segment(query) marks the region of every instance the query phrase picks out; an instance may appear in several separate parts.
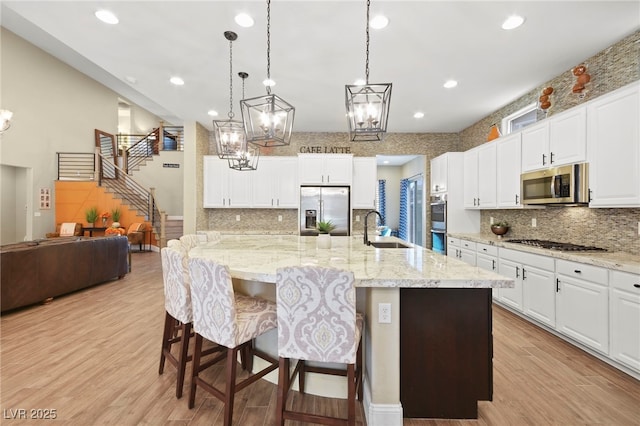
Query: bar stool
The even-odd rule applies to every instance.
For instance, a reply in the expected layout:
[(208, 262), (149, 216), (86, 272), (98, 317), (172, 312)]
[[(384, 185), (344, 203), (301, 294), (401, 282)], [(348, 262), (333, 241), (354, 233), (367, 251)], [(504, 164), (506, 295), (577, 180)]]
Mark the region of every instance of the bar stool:
[[(250, 297), (234, 293), (231, 276), (227, 267), (208, 259), (192, 257), (189, 261), (193, 314), (193, 323), (196, 334), (196, 340), (189, 403), (189, 408), (194, 408), (196, 391), (198, 385), (217, 398), (224, 402), (224, 426), (232, 425), (233, 408), (235, 393), (261, 378), (278, 367), (277, 360), (253, 347), (253, 340), (258, 336), (276, 327), (276, 304), (260, 298)], [(221, 359), (226, 359), (226, 382), (224, 392), (217, 388), (200, 377), (200, 373)], [(251, 372), (253, 355), (266, 360), (270, 365), (236, 384), (237, 355), (244, 355), (243, 369)], [(201, 363), (200, 353), (204, 338), (226, 348), (224, 352), (206, 363)]]
[[(186, 365), (192, 357), (188, 355), (189, 340), (192, 335), (192, 315), (190, 281), (187, 258), (187, 254), (179, 240), (170, 240), (161, 252), (165, 300), (165, 321), (162, 342), (161, 355), (159, 369), (159, 374), (163, 374), (166, 359), (177, 369), (176, 392), (176, 398), (182, 397)], [(222, 350), (218, 346), (204, 351), (203, 356)], [(179, 345), (178, 357), (172, 354), (171, 349), (174, 344)]]
[(187, 252), (199, 244), (200, 240), (196, 234), (188, 234), (181, 236), (179, 239), (187, 251)]
[[(333, 425), (355, 425), (355, 398), (362, 400), (362, 362), (361, 339), (364, 317), (355, 311), (355, 289), (353, 272), (339, 270), (338, 268), (308, 267), (286, 267), (277, 269), (277, 285), (276, 289), (278, 336), (279, 371), (276, 424), (284, 426), (285, 419)], [(310, 372), (346, 376), (348, 388), (348, 419), (288, 410), (286, 408), (287, 397), (294, 378), (298, 375), (299, 391), (304, 394), (305, 378), (306, 372)], [(307, 366), (306, 361), (347, 364), (346, 371), (326, 366)], [(290, 358), (299, 360), (290, 376)]]

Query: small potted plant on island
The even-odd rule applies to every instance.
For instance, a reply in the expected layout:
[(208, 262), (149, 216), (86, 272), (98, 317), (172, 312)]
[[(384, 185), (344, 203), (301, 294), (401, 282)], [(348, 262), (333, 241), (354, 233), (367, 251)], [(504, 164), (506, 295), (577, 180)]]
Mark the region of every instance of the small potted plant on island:
[(316, 227), (319, 233), (317, 241), (317, 248), (324, 248), (328, 249), (331, 248), (331, 243), (330, 232), (335, 229), (335, 225), (330, 221), (321, 221), (317, 222)]
[(494, 222), (491, 226), (491, 231), (500, 238), (510, 230), (508, 222), (504, 221), (497, 221), (499, 222)]
[(98, 219), (99, 215), (97, 207), (91, 207), (85, 211), (85, 218), (89, 226), (93, 227)]

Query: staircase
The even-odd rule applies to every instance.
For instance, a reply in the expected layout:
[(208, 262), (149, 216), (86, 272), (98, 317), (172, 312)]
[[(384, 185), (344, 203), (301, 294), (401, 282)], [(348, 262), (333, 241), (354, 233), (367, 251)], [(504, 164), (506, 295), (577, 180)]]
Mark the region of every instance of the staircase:
[(174, 239), (178, 239), (180, 236), (184, 235), (183, 228), (183, 219), (176, 219), (172, 216), (168, 216), (165, 222), (165, 234), (166, 240)]

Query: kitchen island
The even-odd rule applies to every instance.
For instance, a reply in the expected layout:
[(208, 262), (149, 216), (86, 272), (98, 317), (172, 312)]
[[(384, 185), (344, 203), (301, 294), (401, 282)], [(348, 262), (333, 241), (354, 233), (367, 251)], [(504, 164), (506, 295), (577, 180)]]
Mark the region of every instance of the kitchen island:
[[(353, 271), (356, 281), (358, 310), (365, 312), (366, 320), (364, 341), (365, 365), (364, 408), (368, 425), (401, 425), (403, 417), (429, 417), (472, 418), (477, 416), (477, 400), (491, 400), (492, 384), (491, 288), (513, 287), (513, 280), (417, 246), (406, 248), (377, 248), (365, 245), (361, 237), (332, 237), (332, 249), (316, 249), (316, 237), (260, 235), (224, 235), (219, 243), (204, 243), (189, 251), (190, 257), (206, 257), (228, 265), (235, 284), (241, 291), (275, 300), (276, 270), (280, 267), (296, 265), (328, 266)], [(309, 377), (307, 388), (310, 393), (344, 397), (344, 386), (340, 386), (342, 378)], [(391, 323), (380, 323), (377, 313), (382, 302), (391, 308)], [(266, 351), (277, 353), (275, 334), (257, 342)], [(392, 237), (379, 238), (375, 241), (402, 242)]]

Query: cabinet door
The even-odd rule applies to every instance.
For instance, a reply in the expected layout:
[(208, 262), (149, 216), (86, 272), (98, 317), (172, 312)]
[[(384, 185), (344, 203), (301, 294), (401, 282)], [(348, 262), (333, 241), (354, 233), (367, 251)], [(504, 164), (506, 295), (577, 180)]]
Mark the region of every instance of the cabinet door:
[(476, 255), (475, 250), (470, 250), (462, 248), (459, 249), (459, 254), (458, 258), (469, 265), (476, 266)]
[(257, 170), (249, 172), (253, 174), (253, 185), (251, 186), (252, 196), (252, 206), (256, 208), (271, 208), (276, 207), (276, 203), (275, 186), (276, 186), (279, 173), (278, 163), (276, 159), (267, 157), (260, 158)]
[(352, 195), (352, 208), (357, 209), (374, 209), (376, 206), (377, 169), (376, 157), (358, 157), (353, 159), (353, 179), (351, 195)]
[(521, 151), (521, 133), (498, 139), (496, 150), (497, 190), (497, 206), (507, 208), (522, 207), (520, 200)]
[(228, 203), (227, 207), (236, 208), (246, 208), (252, 206), (252, 190), (251, 192), (253, 171), (240, 171), (228, 169)]
[(525, 314), (551, 327), (555, 327), (556, 320), (555, 293), (555, 281), (554, 273), (528, 265), (523, 265), (522, 272), (523, 298), (523, 310)]
[(557, 309), (557, 330), (562, 333), (604, 354), (608, 354), (608, 287), (562, 275), (558, 275), (556, 299)]
[(640, 146), (640, 84), (636, 84), (601, 97), (589, 104), (588, 111), (588, 129), (589, 185), (591, 193), (590, 207), (640, 207)]
[(556, 166), (586, 161), (586, 106), (579, 106), (571, 109), (557, 116), (553, 116), (549, 122), (549, 158), (551, 166)]
[(339, 184), (350, 185), (352, 182), (352, 168), (353, 156), (333, 155), (329, 154), (325, 156), (324, 172), (325, 176), (325, 182), (323, 183), (334, 185)]
[(221, 160), (216, 156), (203, 156), (203, 208), (215, 208), (226, 207), (228, 202), (227, 183), (227, 177), (229, 169), (227, 160)]
[(478, 205), (480, 209), (496, 208), (496, 178), (497, 174), (496, 169), (496, 148), (497, 142), (490, 142), (482, 145), (478, 151)]
[(326, 184), (324, 176), (324, 160), (322, 155), (300, 155), (298, 158), (298, 172), (300, 184)]
[(277, 175), (278, 176), (276, 188), (276, 199), (275, 206), (281, 208), (298, 208), (299, 204), (299, 189), (297, 161), (296, 157), (279, 157), (275, 166), (278, 170)]
[(548, 121), (546, 120), (538, 124), (527, 127), (522, 131), (521, 138), (521, 150), (522, 148), (521, 166), (522, 172), (534, 170), (546, 167), (549, 167), (548, 149), (549, 143), (549, 128)]
[(464, 208), (468, 208), (477, 209), (478, 207), (477, 203), (478, 197), (478, 149), (472, 149), (464, 152), (464, 158), (463, 162), (464, 166), (463, 176), (464, 186), (463, 193), (464, 191)]
[(476, 266), (489, 271), (496, 272), (497, 268), (497, 261), (496, 257), (492, 256), (488, 256), (477, 252), (476, 259)]
[(612, 358), (640, 372), (640, 275), (636, 275), (618, 271), (611, 271), (611, 290), (610, 313), (611, 317), (610, 332), (611, 341), (610, 354)]
[(431, 160), (431, 193), (434, 194), (445, 192), (447, 188), (448, 157), (446, 153)]
[(499, 301), (519, 311), (522, 311), (523, 301), (523, 295), (521, 275), (521, 268), (519, 264), (505, 259), (498, 259), (498, 273), (514, 280), (514, 288), (500, 288), (500, 297)]

